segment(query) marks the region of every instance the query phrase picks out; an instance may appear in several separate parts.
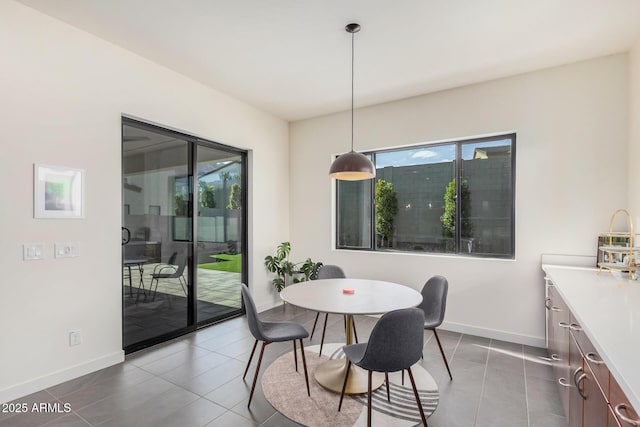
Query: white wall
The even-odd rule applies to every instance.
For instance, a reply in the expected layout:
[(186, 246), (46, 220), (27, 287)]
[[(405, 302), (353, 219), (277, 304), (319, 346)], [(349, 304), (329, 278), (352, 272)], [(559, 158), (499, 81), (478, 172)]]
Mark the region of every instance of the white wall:
[[(258, 305), (273, 306), (275, 299), (261, 261), (280, 242), (289, 238), (288, 163), (288, 128), (287, 123), (83, 32), (12, 1), (0, 1), (0, 114), (2, 153), (0, 169), (1, 193), (0, 223), (2, 227), (0, 254), (3, 275), (0, 287), (0, 402), (14, 398), (122, 360), (121, 283), (121, 114), (127, 114), (233, 146), (250, 149), (250, 279)], [(33, 220), (33, 162), (83, 168), (86, 174), (86, 218), (82, 220)], [(53, 243), (76, 240), (80, 245), (80, 258), (53, 259)], [(26, 242), (43, 242), (46, 248), (45, 260), (22, 261), (22, 244)], [(81, 328), (84, 341), (80, 346), (68, 347), (68, 331)]]
[(609, 217), (616, 208), (627, 207), (627, 56), (622, 54), (455, 89), (357, 110), (355, 114), (355, 146), (358, 151), (508, 131), (517, 131), (516, 202), (516, 261), (332, 250), (332, 184), (327, 174), (332, 155), (349, 149), (349, 112), (290, 123), (291, 165), (291, 237), (296, 259), (309, 257), (328, 263), (341, 264), (349, 276), (373, 278), (398, 282), (419, 289), (430, 275), (441, 274), (449, 279), (450, 285), (445, 327), (450, 329), (543, 346), (544, 327), (543, 284), (540, 263), (540, 253), (558, 253), (596, 255), (596, 233), (608, 230)]
[(630, 51), (629, 56), (629, 150), (628, 161), (629, 175), (628, 188), (629, 208), (633, 216), (634, 231), (639, 230), (640, 224), (640, 39)]

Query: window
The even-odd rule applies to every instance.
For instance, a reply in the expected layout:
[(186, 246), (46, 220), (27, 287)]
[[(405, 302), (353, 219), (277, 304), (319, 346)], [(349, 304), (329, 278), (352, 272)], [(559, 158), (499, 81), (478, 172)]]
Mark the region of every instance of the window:
[(376, 180), (356, 181), (337, 181), (337, 248), (342, 249), (439, 253), (506, 258), (514, 258), (515, 242), (515, 134), (497, 136), (365, 153), (375, 163), (377, 175)]

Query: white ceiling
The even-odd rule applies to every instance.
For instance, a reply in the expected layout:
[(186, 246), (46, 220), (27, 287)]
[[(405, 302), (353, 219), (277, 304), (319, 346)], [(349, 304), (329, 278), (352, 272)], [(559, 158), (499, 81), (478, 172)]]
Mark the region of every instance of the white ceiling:
[(640, 0), (209, 0), (18, 0), (23, 3), (284, 119), (296, 120), (349, 109), (351, 92), (350, 83), (351, 37), (343, 28), (350, 22), (359, 22), (363, 29), (355, 37), (355, 107), (375, 104), (623, 51), (640, 38)]

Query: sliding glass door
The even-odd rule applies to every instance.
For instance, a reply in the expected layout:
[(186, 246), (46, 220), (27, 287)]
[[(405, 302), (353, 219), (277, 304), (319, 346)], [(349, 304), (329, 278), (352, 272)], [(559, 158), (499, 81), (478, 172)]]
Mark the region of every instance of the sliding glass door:
[(123, 345), (126, 353), (164, 341), (209, 323), (242, 313), (239, 287), (246, 278), (245, 236), (246, 224), (244, 212), (246, 179), (246, 152), (129, 119), (123, 118), (123, 244), (122, 248), (123, 270)]
[(197, 267), (195, 271), (197, 283), (197, 315), (199, 323), (206, 323), (218, 319), (242, 309), (240, 289), (243, 279), (243, 238), (244, 210), (243, 189), (244, 161), (241, 155), (200, 143), (197, 148), (197, 174), (198, 202), (196, 223), (198, 245), (197, 250)]

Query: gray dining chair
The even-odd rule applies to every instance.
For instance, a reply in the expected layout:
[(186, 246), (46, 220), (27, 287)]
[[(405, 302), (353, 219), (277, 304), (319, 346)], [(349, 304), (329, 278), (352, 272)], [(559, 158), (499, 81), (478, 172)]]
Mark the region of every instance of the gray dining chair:
[(292, 341), (296, 373), (298, 370), (296, 340), (299, 340), (303, 363), (306, 384), (308, 395), (310, 397), (310, 389), (306, 361), (303, 343), (303, 338), (307, 338), (309, 334), (301, 324), (294, 322), (264, 322), (259, 319), (256, 307), (252, 297), (246, 285), (240, 285), (245, 307), (249, 329), (255, 340), (253, 348), (243, 376), (244, 381), (254, 355), (259, 340), (263, 342), (258, 360), (247, 406), (249, 407), (253, 396), (265, 348), (270, 343), (277, 342)]
[(441, 354), (451, 380), (452, 380), (452, 375), (437, 332), (436, 328), (442, 324), (445, 314), (446, 304), (448, 289), (448, 282), (446, 278), (440, 275), (436, 275), (428, 279), (421, 291), (423, 298), (422, 303), (417, 307), (423, 310), (425, 319), (424, 324), (424, 328), (433, 331), (435, 337)]
[[(320, 267), (316, 279), (346, 278), (346, 275), (341, 267), (334, 265), (324, 265)], [(319, 357), (322, 353), (328, 318), (328, 313), (324, 313), (325, 317), (320, 346)], [(319, 317), (321, 313), (319, 311), (316, 315), (312, 329), (310, 340), (312, 340)], [(356, 327), (354, 322), (352, 322), (355, 341), (358, 342)], [(345, 331), (347, 326), (346, 315), (343, 315)]]
[[(153, 300), (155, 300), (158, 285), (160, 279), (178, 279), (184, 293), (187, 297), (186, 281), (184, 277), (183, 277), (186, 266), (188, 260), (188, 256), (184, 256), (178, 263), (177, 268), (172, 265), (169, 267), (164, 267), (155, 272), (151, 274), (151, 281), (150, 285), (149, 290), (153, 287), (154, 279), (156, 284), (155, 289), (153, 295)], [(162, 272), (168, 269), (173, 269), (169, 272)]]
[(389, 312), (383, 315), (377, 322), (372, 331), (368, 342), (344, 346), (343, 350), (348, 361), (347, 371), (342, 389), (338, 410), (340, 412), (349, 376), (349, 372), (352, 364), (368, 371), (367, 426), (371, 427), (371, 413), (372, 405), (371, 392), (372, 372), (384, 372), (387, 391), (387, 400), (390, 401), (388, 372), (407, 371), (410, 378), (415, 398), (423, 424), (428, 426), (412, 372), (410, 367), (422, 358), (424, 314), (422, 310), (415, 308), (409, 308)]

